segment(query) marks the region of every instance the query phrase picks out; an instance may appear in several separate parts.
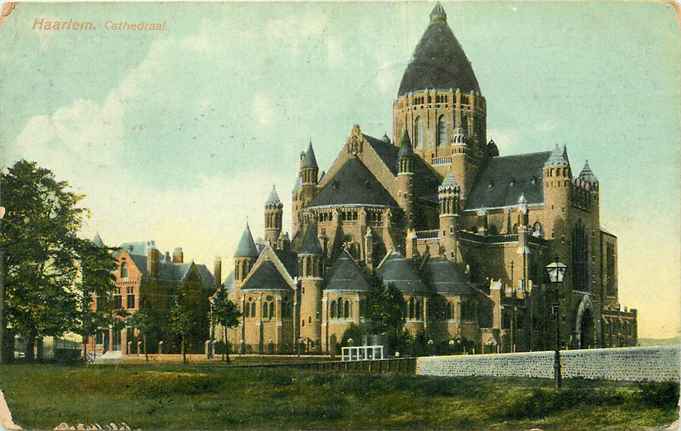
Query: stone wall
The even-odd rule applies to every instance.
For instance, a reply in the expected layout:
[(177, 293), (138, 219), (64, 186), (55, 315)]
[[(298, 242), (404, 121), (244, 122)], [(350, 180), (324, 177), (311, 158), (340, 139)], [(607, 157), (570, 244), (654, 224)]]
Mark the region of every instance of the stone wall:
[[(675, 346), (617, 348), (561, 351), (562, 378), (578, 378), (626, 381), (679, 381), (680, 349)], [(508, 354), (465, 355), (422, 357), (417, 359), (416, 371), (418, 375), (449, 376), (506, 376), (544, 378), (553, 378), (553, 351), (543, 351)]]

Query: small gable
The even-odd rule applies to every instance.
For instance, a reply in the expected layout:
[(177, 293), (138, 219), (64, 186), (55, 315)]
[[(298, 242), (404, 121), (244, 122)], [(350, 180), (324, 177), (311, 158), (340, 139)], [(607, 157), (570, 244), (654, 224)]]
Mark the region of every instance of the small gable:
[(247, 279), (241, 289), (244, 290), (281, 290), (290, 289), (289, 284), (273, 263), (270, 261), (264, 261)]
[(329, 271), (328, 280), (325, 290), (354, 291), (365, 291), (369, 290), (369, 284), (362, 271), (347, 252), (343, 251), (336, 260)]

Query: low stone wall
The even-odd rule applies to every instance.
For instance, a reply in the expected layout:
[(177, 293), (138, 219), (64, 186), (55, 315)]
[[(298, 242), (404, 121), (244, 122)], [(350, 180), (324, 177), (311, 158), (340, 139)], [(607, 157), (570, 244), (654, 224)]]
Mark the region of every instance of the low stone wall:
[[(575, 378), (598, 379), (621, 381), (679, 381), (680, 356), (678, 347), (674, 346), (617, 348), (561, 351), (561, 365), (563, 378)], [(553, 378), (553, 369), (554, 351), (549, 351), (519, 353), (421, 357), (417, 359), (416, 370), (417, 375), (448, 376), (493, 376)]]

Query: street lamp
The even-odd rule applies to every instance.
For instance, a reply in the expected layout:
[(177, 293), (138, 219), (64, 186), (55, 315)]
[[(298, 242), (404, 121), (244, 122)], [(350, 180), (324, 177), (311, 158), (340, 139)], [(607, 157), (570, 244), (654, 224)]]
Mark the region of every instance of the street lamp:
[(556, 390), (560, 390), (561, 384), (560, 346), (560, 288), (563, 283), (565, 274), (567, 271), (567, 265), (560, 262), (558, 257), (556, 256), (555, 261), (549, 264), (545, 267), (550, 283), (554, 285), (556, 294), (555, 302), (552, 305), (552, 311), (555, 322), (555, 341), (554, 364), (554, 377)]

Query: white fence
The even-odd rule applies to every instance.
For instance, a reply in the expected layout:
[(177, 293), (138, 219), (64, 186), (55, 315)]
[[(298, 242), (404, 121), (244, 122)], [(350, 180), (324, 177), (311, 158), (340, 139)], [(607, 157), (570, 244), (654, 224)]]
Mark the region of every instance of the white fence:
[(344, 361), (355, 361), (366, 360), (383, 359), (383, 345), (373, 345), (370, 346), (342, 347), (341, 352), (342, 353), (341, 360)]

